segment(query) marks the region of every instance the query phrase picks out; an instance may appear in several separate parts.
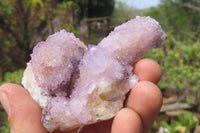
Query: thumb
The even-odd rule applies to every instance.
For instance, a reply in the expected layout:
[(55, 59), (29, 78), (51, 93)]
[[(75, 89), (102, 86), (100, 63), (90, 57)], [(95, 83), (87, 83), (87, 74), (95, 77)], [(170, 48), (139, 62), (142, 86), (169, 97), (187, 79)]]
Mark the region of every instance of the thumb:
[(20, 86), (15, 84), (5, 84), (1, 86), (0, 87), (0, 99), (1, 103), (6, 111), (8, 115), (8, 120), (10, 124), (11, 129), (11, 133), (47, 133), (40, 120), (41, 120), (42, 113), (41, 109), (37, 104), (30, 96), (26, 90)]

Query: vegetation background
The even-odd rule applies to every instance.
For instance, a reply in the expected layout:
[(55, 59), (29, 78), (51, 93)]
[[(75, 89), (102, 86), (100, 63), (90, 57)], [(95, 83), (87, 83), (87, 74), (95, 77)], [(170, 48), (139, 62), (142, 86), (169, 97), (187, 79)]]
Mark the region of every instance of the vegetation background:
[[(70, 32), (72, 32), (78, 37), (80, 37), (80, 22), (83, 20), (87, 20), (92, 18), (109, 17), (111, 28), (139, 15), (152, 17), (159, 21), (161, 25), (167, 34), (166, 42), (162, 48), (153, 50), (147, 53), (146, 57), (156, 60), (161, 66), (163, 70), (163, 76), (159, 84), (159, 86), (165, 98), (176, 97), (176, 103), (185, 103), (190, 106), (186, 109), (191, 112), (183, 114), (176, 115), (166, 115), (166, 112), (160, 114), (159, 116), (165, 115), (156, 121), (153, 126), (151, 132), (157, 132), (162, 127), (170, 132), (195, 132), (199, 126), (198, 121), (200, 117), (199, 110), (200, 112), (200, 39), (200, 0), (161, 0), (161, 4), (156, 7), (140, 10), (130, 7), (124, 3), (113, 0), (31, 0), (2, 0), (0, 3), (0, 84), (11, 82), (20, 84), (26, 62), (30, 60), (30, 55), (34, 46), (40, 41), (45, 40), (47, 36), (61, 29), (65, 29)], [(9, 133), (9, 125), (7, 121), (7, 116), (0, 104), (0, 133)], [(102, 36), (96, 36), (91, 33), (84, 41), (88, 44), (97, 44), (102, 38)]]

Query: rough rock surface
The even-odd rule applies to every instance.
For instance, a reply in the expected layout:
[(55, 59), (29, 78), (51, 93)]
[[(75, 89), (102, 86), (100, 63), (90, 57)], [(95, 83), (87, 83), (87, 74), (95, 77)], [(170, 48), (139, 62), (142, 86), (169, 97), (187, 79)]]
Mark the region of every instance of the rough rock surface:
[(165, 34), (157, 21), (149, 17), (137, 17), (115, 28), (113, 32), (110, 33), (108, 37), (104, 38), (97, 46), (91, 44), (87, 50), (83, 43), (72, 34), (62, 30), (50, 36), (46, 41), (38, 43), (38, 45), (34, 48), (31, 60), (27, 65), (23, 78), (22, 83), (24, 86), (43, 109), (42, 123), (50, 132), (56, 129), (65, 130), (69, 130), (80, 126), (89, 124), (114, 117), (123, 106), (125, 96), (128, 92), (138, 81), (137, 77), (132, 71), (132, 64), (136, 60), (142, 57), (145, 53), (153, 48), (160, 47), (164, 42), (165, 38)]

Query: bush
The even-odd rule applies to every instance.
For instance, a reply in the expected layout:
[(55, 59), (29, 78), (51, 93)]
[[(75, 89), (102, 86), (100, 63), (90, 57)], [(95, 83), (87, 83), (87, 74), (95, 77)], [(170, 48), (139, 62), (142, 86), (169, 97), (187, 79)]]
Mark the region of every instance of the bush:
[(195, 42), (189, 39), (190, 40), (182, 41), (177, 40), (172, 36), (168, 36), (166, 42), (161, 49), (154, 49), (151, 51), (147, 53), (146, 57), (151, 58), (155, 60), (161, 65), (163, 72), (163, 76), (160, 82), (159, 83), (160, 88), (165, 89), (165, 88), (169, 88), (177, 90), (183, 90), (188, 89), (194, 91), (195, 91), (199, 90), (200, 86), (200, 61), (199, 63), (200, 57), (200, 46), (200, 40), (196, 41)]
[(21, 82), (24, 70), (23, 69), (19, 69), (19, 70), (12, 72), (6, 72), (3, 78), (4, 79), (0, 79), (0, 84), (7, 83), (12, 83), (21, 84)]

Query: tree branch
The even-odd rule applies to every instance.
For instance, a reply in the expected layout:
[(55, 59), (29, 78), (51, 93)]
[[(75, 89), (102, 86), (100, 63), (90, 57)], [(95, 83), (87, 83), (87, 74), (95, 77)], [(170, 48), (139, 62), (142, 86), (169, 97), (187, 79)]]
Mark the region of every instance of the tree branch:
[(186, 103), (174, 103), (172, 104), (164, 104), (161, 109), (160, 112), (172, 111), (173, 110), (187, 109), (191, 109), (192, 107), (192, 106)]
[(180, 5), (182, 5), (182, 6), (192, 9), (196, 11), (199, 11), (200, 13), (200, 7), (192, 5), (193, 4), (188, 3), (184, 3)]

